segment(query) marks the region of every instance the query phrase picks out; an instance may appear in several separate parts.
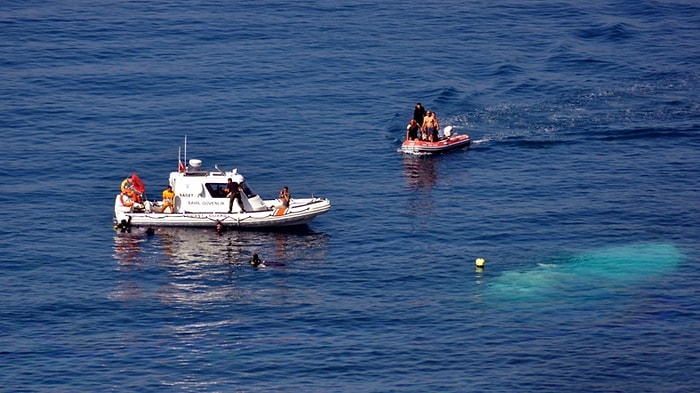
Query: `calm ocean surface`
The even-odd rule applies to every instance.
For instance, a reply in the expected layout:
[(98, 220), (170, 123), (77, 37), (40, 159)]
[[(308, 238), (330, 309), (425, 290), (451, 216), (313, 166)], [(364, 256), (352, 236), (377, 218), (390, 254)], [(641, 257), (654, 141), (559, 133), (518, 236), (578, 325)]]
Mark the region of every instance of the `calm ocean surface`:
[[(3, 158), (0, 167), (0, 392), (130, 391), (158, 392), (698, 392), (700, 381), (700, 5), (692, 1), (499, 1), (444, 2), (407, 0), (398, 5), (333, 1), (160, 2), (6, 1), (0, 4), (0, 128)], [(136, 171), (144, 181), (150, 198), (159, 198), (186, 134), (188, 158), (199, 158), (209, 167), (238, 168), (258, 193), (271, 198), (286, 184), (294, 195), (330, 197), (334, 208), (304, 228), (291, 232), (229, 232), (220, 237), (208, 230), (167, 229), (148, 237), (138, 229), (127, 235), (112, 229), (113, 201), (123, 178)], [(473, 136), (472, 148), (434, 157), (404, 156), (397, 151), (416, 101), (435, 111), (442, 123)], [(256, 269), (246, 264), (253, 252), (286, 265)], [(485, 257), (486, 269), (477, 272), (473, 261)]]

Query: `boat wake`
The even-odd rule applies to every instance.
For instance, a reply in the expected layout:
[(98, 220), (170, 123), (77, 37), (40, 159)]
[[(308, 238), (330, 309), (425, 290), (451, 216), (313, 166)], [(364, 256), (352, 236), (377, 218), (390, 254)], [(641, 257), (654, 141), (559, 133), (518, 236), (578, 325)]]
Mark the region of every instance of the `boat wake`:
[(647, 279), (661, 276), (674, 270), (684, 256), (673, 244), (636, 244), (599, 249), (574, 255), (560, 263), (542, 262), (535, 269), (524, 271), (509, 271), (496, 278), (487, 288), (486, 297), (514, 301), (544, 301), (565, 296), (576, 296), (575, 288), (581, 289), (581, 295), (590, 289), (594, 289), (609, 292), (624, 285), (635, 284)]

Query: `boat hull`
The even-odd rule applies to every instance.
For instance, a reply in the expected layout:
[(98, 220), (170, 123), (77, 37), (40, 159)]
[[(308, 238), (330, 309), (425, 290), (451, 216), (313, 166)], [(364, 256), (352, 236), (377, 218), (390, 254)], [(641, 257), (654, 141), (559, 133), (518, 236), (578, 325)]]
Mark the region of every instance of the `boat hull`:
[(323, 214), (330, 210), (331, 205), (329, 199), (319, 198), (295, 199), (290, 207), (285, 209), (273, 208), (269, 210), (237, 213), (201, 212), (187, 212), (163, 213), (151, 211), (147, 208), (141, 211), (130, 208), (125, 208), (117, 197), (115, 204), (115, 225), (126, 221), (129, 226), (138, 227), (215, 227), (219, 222), (227, 227), (246, 228), (269, 228), (305, 225), (319, 215)]
[(431, 154), (444, 152), (460, 148), (464, 148), (470, 146), (471, 140), (469, 136), (465, 134), (461, 134), (434, 142), (418, 140), (408, 140), (403, 142), (401, 146), (401, 151), (405, 153), (422, 154)]

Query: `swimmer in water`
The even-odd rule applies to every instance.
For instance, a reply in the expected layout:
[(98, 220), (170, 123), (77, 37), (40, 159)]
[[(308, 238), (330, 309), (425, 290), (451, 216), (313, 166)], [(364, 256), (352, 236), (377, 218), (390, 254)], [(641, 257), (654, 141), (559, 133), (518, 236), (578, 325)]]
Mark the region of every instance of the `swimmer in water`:
[(130, 233), (131, 231), (131, 221), (132, 217), (130, 216), (129, 215), (128, 221), (123, 219), (121, 221), (119, 224), (115, 225), (115, 229), (119, 229), (123, 233), (127, 232)]
[(255, 267), (260, 266), (265, 266), (265, 265), (263, 261), (259, 259), (259, 257), (257, 253), (255, 253), (252, 258), (249, 264)]
[(286, 266), (285, 263), (276, 261), (265, 261), (260, 259), (257, 253), (255, 254), (254, 254), (250, 262), (250, 265), (256, 267), (271, 267)]
[(226, 228), (225, 227), (221, 222), (222, 221), (217, 221), (216, 226), (216, 231), (217, 235), (221, 235), (224, 232)]

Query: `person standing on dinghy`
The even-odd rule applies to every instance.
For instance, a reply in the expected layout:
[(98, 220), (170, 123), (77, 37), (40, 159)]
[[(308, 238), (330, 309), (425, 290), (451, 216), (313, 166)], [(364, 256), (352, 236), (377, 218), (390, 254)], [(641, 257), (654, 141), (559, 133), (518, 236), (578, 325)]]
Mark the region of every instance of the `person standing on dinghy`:
[(434, 127), (432, 135), (432, 142), (437, 142), (439, 139), (439, 135), (440, 125), (435, 112), (431, 110), (431, 116), (433, 123)]
[(433, 142), (437, 140), (437, 135), (439, 124), (435, 115), (433, 111), (427, 111), (423, 124), (421, 128), (422, 134), (422, 139), (428, 141)]
[(425, 109), (419, 101), (414, 108), (413, 119), (417, 122), (419, 126), (423, 125), (424, 118), (426, 114), (426, 110)]

